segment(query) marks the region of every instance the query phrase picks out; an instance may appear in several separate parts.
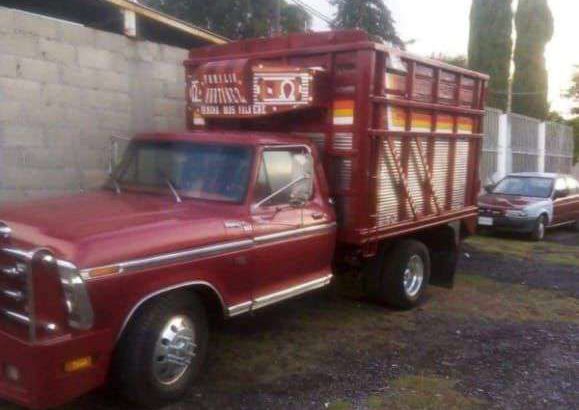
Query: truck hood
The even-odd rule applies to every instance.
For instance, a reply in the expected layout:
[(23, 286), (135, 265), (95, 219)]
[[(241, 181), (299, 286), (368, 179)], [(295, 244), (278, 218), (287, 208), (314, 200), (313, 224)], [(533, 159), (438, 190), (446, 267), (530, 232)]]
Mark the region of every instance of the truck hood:
[(159, 254), (223, 241), (229, 239), (223, 223), (226, 218), (239, 218), (240, 206), (191, 200), (177, 203), (169, 196), (125, 192), (118, 194), (105, 190), (97, 192), (7, 205), (0, 208), (0, 220), (6, 223), (12, 230), (11, 240), (18, 246), (27, 248), (44, 247), (51, 249), (58, 257), (69, 261), (83, 268), (113, 263), (134, 258)]
[(521, 209), (540, 202), (546, 201), (548, 198), (543, 198), (520, 196), (497, 194), (484, 194), (479, 197), (478, 202), (478, 207), (487, 207), (505, 209)]

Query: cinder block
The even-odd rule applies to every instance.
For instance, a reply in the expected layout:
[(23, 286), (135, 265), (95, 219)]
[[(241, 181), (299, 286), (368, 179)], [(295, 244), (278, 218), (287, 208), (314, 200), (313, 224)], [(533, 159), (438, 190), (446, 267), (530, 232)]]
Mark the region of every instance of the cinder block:
[(106, 32), (105, 31), (95, 30), (96, 48), (111, 51), (116, 53), (120, 53), (128, 57), (133, 56), (134, 54), (134, 48), (133, 41), (122, 35)]
[(103, 186), (106, 181), (108, 177), (108, 172), (105, 170), (82, 170), (83, 180), (83, 188), (88, 190), (92, 190)]
[(5, 203), (20, 202), (28, 199), (27, 193), (24, 189), (20, 189), (6, 188), (2, 187), (4, 188), (0, 188), (0, 203)]
[(60, 24), (59, 31), (59, 40), (66, 44), (77, 46), (94, 47), (96, 42), (96, 30), (91, 29), (86, 27), (75, 24), (70, 24), (64, 23)]
[[(75, 124), (71, 124), (67, 122), (60, 122), (48, 126), (44, 128), (44, 145), (53, 147), (64, 146), (68, 147), (75, 146), (80, 146), (80, 138), (86, 131)], [(90, 130), (91, 129), (88, 125), (86, 129)]]
[(23, 121), (27, 121), (31, 124), (36, 126), (41, 125), (49, 126), (55, 124), (62, 123), (65, 119), (67, 108), (64, 108), (56, 104), (44, 104), (40, 103), (34, 104), (31, 103), (26, 106), (26, 110), (23, 114)]
[(14, 11), (15, 21), (15, 31), (19, 33), (53, 39), (57, 38), (58, 34), (58, 26), (59, 24), (56, 20), (45, 17), (18, 11)]
[(68, 168), (54, 169), (41, 169), (29, 167), (12, 167), (6, 166), (4, 169), (4, 186), (9, 188), (32, 189), (38, 189), (41, 187), (45, 189), (67, 189), (74, 188), (79, 186), (78, 173), (75, 169)]
[(24, 109), (24, 105), (20, 102), (13, 101), (9, 101), (3, 100), (5, 101), (0, 101), (0, 122), (17, 122), (20, 120), (22, 113)]
[(158, 79), (169, 81), (175, 81), (178, 79), (185, 78), (184, 67), (174, 63), (155, 62), (153, 65), (153, 78)]
[(58, 145), (60, 146), (38, 147), (32, 147), (22, 148), (22, 166), (35, 168), (38, 169), (54, 169), (58, 170), (64, 167), (70, 167), (75, 165), (77, 161), (76, 153), (72, 146), (66, 146)]
[(0, 33), (5, 33), (13, 31), (15, 17), (14, 16), (14, 10), (3, 7), (0, 7)]
[(164, 91), (163, 96), (170, 99), (174, 99), (182, 101), (185, 101), (186, 97), (185, 87), (184, 85), (185, 83), (183, 78), (183, 81), (168, 81), (164, 82)]
[(0, 102), (6, 100), (27, 101), (37, 101), (41, 96), (42, 86), (39, 82), (18, 78), (0, 78)]
[(79, 162), (81, 169), (86, 170), (91, 169), (95, 169), (106, 170), (108, 166), (108, 151), (104, 149), (88, 149), (84, 148), (84, 149), (79, 150)]
[(61, 80), (63, 84), (85, 88), (96, 88), (97, 80), (97, 70), (92, 69), (88, 68), (84, 68), (69, 66), (61, 66)]
[(78, 62), (81, 67), (92, 68), (107, 70), (113, 68), (113, 57), (112, 53), (106, 50), (103, 50), (90, 47), (80, 47), (77, 49), (78, 55)]
[(99, 124), (103, 125), (109, 128), (121, 130), (129, 130), (131, 125), (131, 117), (129, 113), (109, 110), (99, 110), (98, 115), (99, 120)]
[(146, 41), (144, 42), (138, 42), (136, 48), (136, 57), (141, 61), (148, 62), (152, 62), (161, 58), (161, 53), (159, 44), (151, 42)]
[(83, 95), (84, 91), (82, 88), (58, 84), (47, 84), (44, 88), (42, 93), (43, 97), (42, 101), (47, 104), (55, 104), (63, 106), (77, 107), (83, 103)]
[(39, 47), (40, 55), (46, 60), (58, 63), (71, 65), (75, 63), (76, 59), (76, 52), (74, 46), (57, 41), (49, 40), (41, 38), (39, 41)]
[(17, 60), (15, 56), (7, 55), (0, 55), (0, 76), (5, 77), (16, 77), (17, 73)]
[(3, 166), (9, 166), (13, 167), (24, 166), (23, 153), (23, 147), (19, 146), (1, 146), (0, 151), (0, 164)]
[(99, 71), (97, 74), (97, 83), (100, 88), (107, 90), (116, 91), (125, 93), (129, 92), (131, 83), (131, 76), (127, 74), (123, 74), (115, 72), (109, 71)]
[(119, 53), (114, 53), (112, 59), (112, 70), (119, 73), (125, 74), (129, 74), (134, 75), (134, 72), (132, 60), (131, 60), (124, 55)]
[(155, 131), (159, 132), (166, 131), (169, 129), (169, 123), (167, 119), (167, 117), (161, 116), (156, 116), (153, 118), (154, 130)]
[(86, 99), (87, 105), (95, 109), (114, 110), (121, 112), (130, 112), (131, 101), (130, 98), (127, 94), (102, 90), (86, 90)]
[(169, 62), (178, 64), (182, 64), (186, 60), (188, 56), (188, 50), (170, 46), (166, 45), (161, 45), (161, 60), (164, 62)]
[(163, 99), (156, 99), (154, 106), (154, 116), (175, 116), (180, 115), (184, 113), (185, 103), (177, 100), (161, 98)]
[(44, 142), (44, 133), (42, 128), (37, 126), (12, 124), (5, 124), (2, 129), (2, 136), (0, 144), (2, 146), (2, 150), (7, 147), (21, 147), (42, 146)]
[(38, 47), (38, 37), (27, 36), (12, 32), (8, 33), (3, 33), (0, 37), (0, 55), (12, 55), (26, 57), (35, 57), (39, 54)]
[(55, 83), (59, 81), (59, 76), (57, 64), (47, 61), (35, 59), (22, 58), (19, 63), (19, 71), (18, 69), (19, 76), (25, 79), (48, 83), (50, 82)]

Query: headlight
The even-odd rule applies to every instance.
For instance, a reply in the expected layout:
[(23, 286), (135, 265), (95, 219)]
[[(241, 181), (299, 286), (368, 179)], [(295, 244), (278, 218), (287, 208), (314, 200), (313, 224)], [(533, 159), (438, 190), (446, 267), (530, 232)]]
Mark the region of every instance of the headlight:
[(64, 292), (69, 318), (69, 325), (74, 328), (85, 330), (91, 328), (93, 324), (94, 318), (92, 307), (85, 284), (77, 268), (73, 265), (65, 261), (58, 261), (58, 268)]
[(527, 213), (525, 211), (521, 210), (507, 210), (504, 214), (508, 217), (526, 217), (527, 215)]

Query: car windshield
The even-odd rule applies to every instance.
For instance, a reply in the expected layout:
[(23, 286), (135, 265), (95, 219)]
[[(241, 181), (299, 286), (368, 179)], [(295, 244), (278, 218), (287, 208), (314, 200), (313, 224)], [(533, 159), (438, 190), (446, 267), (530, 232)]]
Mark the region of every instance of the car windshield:
[(114, 173), (112, 181), (120, 190), (127, 189), (157, 193), (170, 194), (173, 187), (180, 197), (233, 202), (240, 202), (244, 199), (247, 189), (251, 165), (252, 151), (249, 147), (228, 145), (182, 142), (136, 141), (129, 145), (121, 163)]
[(521, 196), (546, 198), (551, 195), (553, 184), (553, 179), (540, 177), (528, 177), (508, 176), (499, 182), (492, 191), (493, 193), (498, 194), (514, 195)]

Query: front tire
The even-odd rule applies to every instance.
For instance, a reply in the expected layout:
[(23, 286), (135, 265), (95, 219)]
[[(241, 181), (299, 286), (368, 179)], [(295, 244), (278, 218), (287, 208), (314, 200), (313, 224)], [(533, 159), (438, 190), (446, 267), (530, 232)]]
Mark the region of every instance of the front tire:
[(368, 295), (377, 302), (404, 309), (409, 309), (419, 305), (429, 282), (431, 265), (428, 248), (421, 242), (414, 240), (403, 240), (384, 252), (380, 256), (380, 261), (374, 264), (372, 271), (368, 272), (367, 289)]
[(534, 241), (541, 241), (544, 239), (546, 227), (546, 219), (545, 215), (541, 215), (537, 220), (535, 223), (533, 230), (531, 233), (531, 239)]
[(134, 402), (142, 407), (156, 407), (180, 399), (185, 395), (200, 372), (206, 355), (208, 336), (208, 327), (206, 314), (203, 304), (195, 294), (183, 292), (159, 297), (140, 311), (132, 322), (121, 340), (115, 365), (116, 375), (120, 385), (122, 395), (128, 400)]

